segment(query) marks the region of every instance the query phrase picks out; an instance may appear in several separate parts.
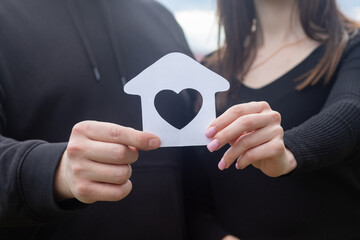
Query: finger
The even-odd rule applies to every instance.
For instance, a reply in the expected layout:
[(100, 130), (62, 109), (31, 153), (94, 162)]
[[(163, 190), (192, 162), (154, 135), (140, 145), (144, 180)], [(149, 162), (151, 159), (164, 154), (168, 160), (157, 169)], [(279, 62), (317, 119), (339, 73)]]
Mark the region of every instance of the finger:
[(245, 115), (259, 113), (265, 110), (269, 110), (270, 106), (265, 102), (248, 102), (250, 103), (240, 104), (236, 105), (230, 108), (224, 113), (213, 121), (210, 126), (208, 130), (206, 135), (208, 138), (212, 138), (216, 133), (216, 132), (220, 131), (238, 118)]
[(255, 131), (250, 131), (252, 132), (245, 132), (241, 135), (237, 137), (236, 137), (229, 142), (229, 143), (231, 146), (234, 145), (239, 138), (247, 134), (249, 134)]
[(140, 150), (150, 150), (158, 148), (160, 145), (160, 139), (156, 136), (152, 134), (135, 130), (135, 129), (130, 128), (111, 123), (91, 121), (85, 121), (75, 125), (72, 133), (76, 135), (84, 135), (93, 140), (98, 141), (116, 143), (132, 146)]
[(268, 142), (276, 136), (278, 135), (282, 135), (282, 128), (280, 127), (273, 127), (271, 128), (262, 128), (258, 130), (244, 135), (239, 138), (225, 153), (223, 157), (225, 164), (221, 164), (221, 166), (224, 166), (224, 170), (225, 169), (229, 167), (236, 159), (250, 149)]
[(119, 185), (102, 183), (92, 182), (87, 182), (85, 181), (79, 185), (76, 194), (74, 194), (76, 198), (80, 201), (84, 203), (93, 203), (97, 201), (118, 201), (124, 198), (131, 192), (132, 188), (132, 184), (129, 179), (125, 184)]
[(216, 151), (228, 143), (232, 143), (233, 139), (242, 135), (247, 132), (250, 132), (264, 127), (274, 122), (280, 121), (280, 114), (274, 111), (268, 111), (263, 113), (257, 114), (252, 114), (241, 117), (237, 119), (221, 131), (220, 131), (215, 135), (213, 140), (208, 144), (208, 148), (210, 152)]
[(88, 161), (86, 167), (78, 168), (75, 173), (77, 178), (90, 180), (94, 182), (116, 184), (120, 185), (126, 183), (131, 176), (132, 172), (132, 168), (129, 164), (119, 165), (102, 164), (97, 162)]
[(269, 160), (273, 159), (276, 154), (281, 146), (282, 145), (278, 143), (281, 142), (277, 139), (272, 139), (272, 140), (249, 150), (244, 153), (237, 161), (237, 165), (238, 169), (243, 169), (252, 164), (256, 162), (258, 162), (262, 160)]
[(71, 139), (68, 144), (66, 152), (70, 158), (79, 158), (84, 159), (110, 164), (132, 164), (137, 160), (138, 156), (138, 150), (133, 147), (115, 143), (103, 142), (95, 141), (87, 139)]
[(86, 147), (84, 157), (91, 160), (102, 163), (113, 164), (131, 164), (135, 162), (138, 158), (138, 150), (132, 147), (129, 147), (125, 145), (113, 143), (97, 142), (93, 141), (89, 141)]

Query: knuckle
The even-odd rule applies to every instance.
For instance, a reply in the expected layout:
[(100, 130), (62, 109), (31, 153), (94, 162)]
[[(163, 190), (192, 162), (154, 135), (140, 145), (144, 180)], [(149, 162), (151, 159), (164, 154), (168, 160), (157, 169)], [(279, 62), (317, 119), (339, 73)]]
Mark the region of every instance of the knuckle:
[(241, 137), (238, 141), (238, 146), (242, 149), (249, 149), (251, 146), (251, 142), (248, 138), (244, 137)]
[(281, 122), (281, 114), (279, 112), (273, 111), (272, 110), (271, 116), (271, 120), (272, 118), (274, 122), (279, 123)]
[(87, 182), (83, 181), (81, 182), (80, 182), (76, 185), (75, 189), (76, 195), (77, 195), (82, 198), (85, 199), (90, 199), (91, 193), (90, 183), (89, 185)]
[(263, 110), (266, 110), (271, 109), (269, 104), (265, 101), (263, 101), (259, 102), (260, 105)]
[(84, 171), (84, 168), (79, 164), (73, 164), (73, 166), (71, 168), (72, 175), (75, 177), (77, 177), (81, 176)]
[(276, 142), (273, 147), (274, 152), (277, 156), (277, 154), (283, 152), (284, 150), (284, 145), (282, 141), (276, 141)]
[(253, 122), (252, 119), (247, 116), (244, 116), (241, 121), (242, 124), (245, 129), (248, 129), (246, 130), (252, 129)]
[(138, 146), (142, 145), (143, 140), (141, 135), (139, 134), (137, 135), (135, 135), (135, 141)]
[(89, 131), (91, 127), (91, 122), (89, 121), (83, 121), (81, 122), (80, 122), (74, 125), (73, 130), (72, 128), (72, 133), (77, 134), (82, 134), (87, 131)]
[(244, 112), (244, 110), (242, 106), (240, 105), (236, 105), (230, 108), (230, 109), (233, 114), (239, 116), (243, 114)]
[(114, 140), (118, 140), (121, 139), (121, 138), (123, 134), (122, 130), (120, 128), (116, 127), (112, 127), (109, 131), (109, 133), (110, 137)]
[(67, 151), (66, 149), (68, 155), (70, 158), (73, 157), (77, 156), (83, 151), (83, 147), (79, 144), (75, 142), (72, 141), (71, 143), (70, 141), (67, 147)]
[(72, 129), (72, 133), (76, 133), (74, 134), (82, 132), (82, 124), (84, 123), (81, 122), (76, 124), (75, 124)]
[(216, 134), (216, 138), (219, 142), (221, 146), (222, 145), (232, 140), (229, 132), (225, 130), (223, 131), (217, 135)]

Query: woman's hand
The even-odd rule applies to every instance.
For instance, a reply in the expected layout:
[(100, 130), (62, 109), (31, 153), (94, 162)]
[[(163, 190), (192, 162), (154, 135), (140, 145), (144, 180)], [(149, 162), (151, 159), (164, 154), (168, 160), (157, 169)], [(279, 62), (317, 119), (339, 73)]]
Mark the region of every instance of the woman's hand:
[(227, 168), (237, 159), (236, 169), (244, 169), (250, 164), (259, 169), (265, 174), (271, 177), (277, 177), (288, 173), (295, 169), (297, 165), (296, 161), (293, 155), (285, 146), (283, 140), (283, 130), (281, 126), (281, 115), (277, 112), (272, 110), (267, 102), (252, 102), (233, 106), (229, 109), (212, 123), (206, 133), (206, 137), (213, 139), (207, 146), (210, 152), (216, 151), (228, 143), (231, 145), (224, 155), (218, 165), (219, 169), (223, 170)]

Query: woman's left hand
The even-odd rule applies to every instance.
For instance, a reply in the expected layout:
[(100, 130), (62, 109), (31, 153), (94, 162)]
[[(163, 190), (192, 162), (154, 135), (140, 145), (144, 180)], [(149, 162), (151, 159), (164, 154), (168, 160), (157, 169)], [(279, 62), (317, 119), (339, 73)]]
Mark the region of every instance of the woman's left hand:
[(259, 169), (265, 174), (271, 177), (277, 177), (288, 173), (295, 169), (297, 165), (296, 161), (291, 151), (286, 148), (284, 144), (283, 137), (284, 132), (281, 126), (281, 115), (277, 112), (272, 110), (267, 102), (252, 102), (233, 106), (229, 109), (212, 123), (206, 132), (206, 136), (213, 140), (207, 146), (210, 152), (218, 150), (228, 143), (232, 146), (226, 152), (218, 165), (220, 170), (227, 169), (237, 158), (236, 169), (244, 169), (250, 164)]

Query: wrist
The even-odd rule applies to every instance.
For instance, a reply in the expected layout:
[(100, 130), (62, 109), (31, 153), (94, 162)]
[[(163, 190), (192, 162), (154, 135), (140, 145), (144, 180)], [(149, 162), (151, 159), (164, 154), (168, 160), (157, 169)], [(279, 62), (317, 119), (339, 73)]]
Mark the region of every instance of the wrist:
[(297, 162), (294, 155), (293, 154), (290, 150), (286, 148), (285, 153), (286, 163), (286, 167), (284, 173), (281, 175), (285, 175), (288, 174), (296, 169), (297, 165)]
[(66, 152), (65, 152), (62, 157), (60, 161), (59, 165), (56, 171), (54, 183), (54, 192), (55, 200), (58, 202), (70, 199), (74, 197), (67, 184), (65, 180), (65, 171), (64, 160)]

